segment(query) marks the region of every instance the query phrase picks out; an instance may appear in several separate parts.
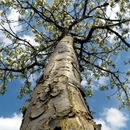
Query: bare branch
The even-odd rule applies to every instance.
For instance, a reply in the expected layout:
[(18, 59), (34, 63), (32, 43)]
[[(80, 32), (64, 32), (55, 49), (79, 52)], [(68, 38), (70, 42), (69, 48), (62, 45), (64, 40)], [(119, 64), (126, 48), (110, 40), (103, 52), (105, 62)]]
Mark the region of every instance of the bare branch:
[(126, 46), (130, 48), (130, 44), (126, 42), (124, 38), (118, 33), (110, 28), (106, 28), (113, 33), (117, 36), (118, 36), (119, 40), (120, 38), (121, 40)]
[(86, 11), (88, 2), (88, 0), (85, 0), (83, 13), (82, 16), (82, 17), (85, 16)]

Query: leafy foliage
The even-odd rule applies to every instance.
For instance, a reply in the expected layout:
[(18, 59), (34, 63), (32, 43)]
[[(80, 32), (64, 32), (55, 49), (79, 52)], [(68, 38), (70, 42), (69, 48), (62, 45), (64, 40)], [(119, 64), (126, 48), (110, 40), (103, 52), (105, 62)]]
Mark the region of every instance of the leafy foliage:
[[(126, 70), (124, 69), (120, 70), (119, 64), (115, 59), (120, 55), (125, 55), (127, 51), (129, 53), (130, 44), (128, 43), (130, 34), (128, 33), (130, 32), (129, 27), (130, 19), (129, 15), (130, 11), (129, 4), (130, 6), (129, 0), (123, 0), (117, 1), (110, 0), (106, 1), (102, 0), (52, 0), (54, 1), (46, 0), (1, 0), (0, 3), (0, 32), (1, 36), (0, 61), (0, 80), (3, 82), (0, 86), (0, 90), (1, 94), (4, 94), (6, 90), (6, 86), (7, 82), (10, 82), (16, 78), (21, 78), (25, 79), (25, 87), (21, 87), (21, 97), (25, 93), (30, 93), (31, 85), (30, 76), (38, 71), (40, 72), (44, 70), (44, 67), (50, 54), (52, 53), (58, 41), (66, 35), (71, 35), (74, 39), (74, 47), (77, 54), (82, 74), (83, 74), (87, 81), (86, 88), (86, 93), (89, 97), (93, 94), (92, 90), (94, 86), (103, 91), (113, 89), (114, 93), (112, 94), (117, 95), (118, 99), (121, 100), (121, 107), (127, 106), (126, 105), (130, 107), (130, 83), (129, 79), (130, 73), (128, 67), (130, 63), (130, 59), (124, 58), (124, 66), (127, 65)], [(99, 82), (102, 78), (106, 79), (106, 84), (101, 84)], [(10, 12), (13, 11), (16, 16), (10, 18)], [(30, 37), (30, 40), (27, 38)]]

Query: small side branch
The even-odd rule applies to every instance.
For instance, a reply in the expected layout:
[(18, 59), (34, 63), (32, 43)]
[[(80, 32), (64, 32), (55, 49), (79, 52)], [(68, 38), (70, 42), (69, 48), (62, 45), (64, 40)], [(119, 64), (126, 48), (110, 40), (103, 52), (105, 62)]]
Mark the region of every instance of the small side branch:
[(110, 28), (106, 28), (113, 33), (120, 39), (121, 39), (121, 40), (126, 46), (130, 48), (130, 44), (125, 41), (125, 39), (123, 39), (123, 37), (118, 33)]

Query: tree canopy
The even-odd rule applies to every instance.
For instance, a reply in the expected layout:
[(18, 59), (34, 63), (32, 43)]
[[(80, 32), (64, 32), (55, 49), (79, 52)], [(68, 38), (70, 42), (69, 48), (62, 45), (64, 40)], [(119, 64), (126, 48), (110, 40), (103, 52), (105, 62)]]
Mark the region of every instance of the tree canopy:
[[(107, 0), (49, 0), (1, 0), (0, 3), (0, 72), (0, 93), (3, 94), (6, 92), (7, 83), (12, 81), (18, 78), (19, 79), (23, 78), (25, 82), (25, 86), (21, 87), (20, 96), (21, 97), (25, 94), (30, 94), (32, 89), (31, 86), (30, 78), (33, 74), (42, 72), (44, 75), (44, 68), (48, 60), (48, 58), (53, 51), (58, 42), (66, 35), (71, 35), (74, 40), (74, 48), (76, 52), (78, 59), (82, 76), (86, 79), (87, 83), (85, 88), (87, 96), (92, 96), (94, 88), (104, 91), (113, 89), (112, 95), (115, 95), (121, 102), (121, 107), (128, 106), (130, 107), (130, 71), (128, 67), (130, 63), (130, 58), (126, 57), (121, 61), (124, 66), (121, 68), (118, 67), (119, 62), (115, 60), (121, 54), (125, 56), (129, 51), (130, 45), (129, 41), (130, 31), (130, 4), (129, 0), (121, 0), (119, 1)], [(97, 82), (103, 78), (106, 80), (106, 84), (104, 85)], [(110, 95), (108, 98), (112, 97)]]

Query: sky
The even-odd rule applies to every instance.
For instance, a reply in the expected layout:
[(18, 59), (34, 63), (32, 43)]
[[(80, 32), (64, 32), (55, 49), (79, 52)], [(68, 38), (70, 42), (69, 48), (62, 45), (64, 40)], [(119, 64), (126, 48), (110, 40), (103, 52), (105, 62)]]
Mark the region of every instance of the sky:
[[(96, 91), (95, 89), (95, 94), (92, 98), (88, 98), (87, 102), (88, 102), (91, 111), (94, 112), (94, 119), (97, 123), (102, 124), (102, 130), (129, 130), (130, 126), (130, 111), (127, 109), (128, 108), (120, 110), (116, 108), (119, 104), (119, 102), (115, 99), (109, 100), (106, 98), (106, 94), (107, 96), (109, 92), (104, 92)], [(21, 101), (17, 98), (20, 86), (22, 86), (22, 81), (18, 80), (17, 80), (13, 82), (8, 84), (8, 89), (6, 95), (2, 96), (0, 96), (0, 130), (19, 130), (21, 123), (22, 119), (22, 115), (20, 111), (20, 107), (21, 107), (25, 100), (25, 98), (24, 97)], [(11, 11), (8, 17), (9, 18), (14, 20), (18, 20), (19, 15), (15, 10), (11, 10)], [(27, 37), (25, 34), (24, 38), (30, 41), (35, 44), (34, 41), (34, 39), (32, 35), (28, 35)], [(17, 25), (17, 23), (14, 25), (12, 25), (14, 29), (15, 33), (16, 32), (22, 29), (22, 27)], [(4, 35), (0, 34), (0, 39), (3, 39), (5, 43), (9, 43), (10, 42), (9, 39), (5, 38)], [(120, 63), (122, 58), (126, 57), (126, 55), (119, 55), (116, 59), (117, 61), (115, 62)], [(112, 9), (108, 9), (108, 15), (111, 15), (112, 18), (116, 17), (113, 15), (115, 14), (110, 11)], [(102, 84), (106, 82), (106, 80), (102, 78), (100, 81), (100, 84)], [(81, 84), (84, 85), (82, 86), (86, 85), (86, 82), (84, 78)], [(118, 7), (119, 6), (115, 7), (114, 11), (118, 11)], [(121, 68), (123, 66), (120, 66), (120, 70)], [(130, 68), (126, 68), (129, 69), (130, 69)]]

